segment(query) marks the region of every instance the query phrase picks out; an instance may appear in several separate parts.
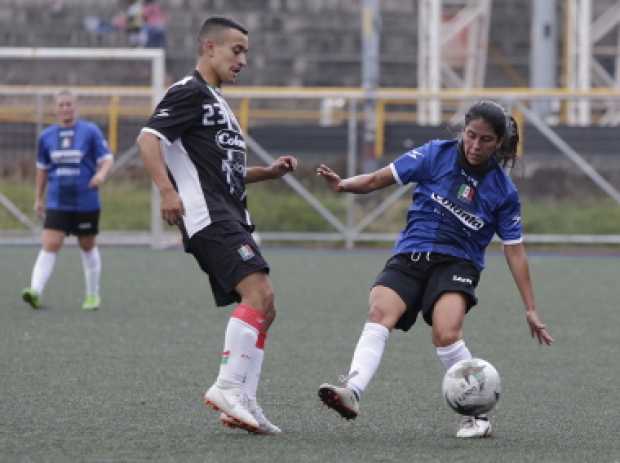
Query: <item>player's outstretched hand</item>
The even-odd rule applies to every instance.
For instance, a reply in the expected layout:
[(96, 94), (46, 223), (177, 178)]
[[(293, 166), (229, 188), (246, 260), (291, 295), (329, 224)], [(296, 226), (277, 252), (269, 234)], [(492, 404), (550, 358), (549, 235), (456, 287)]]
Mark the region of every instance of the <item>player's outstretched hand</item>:
[(290, 155), (286, 155), (280, 157), (270, 166), (275, 178), (281, 177), (290, 172), (294, 171), (297, 167), (298, 162), (296, 158)]
[(105, 177), (99, 173), (96, 173), (91, 179), (89, 183), (89, 187), (95, 189), (93, 188), (97, 188), (104, 183), (105, 179)]
[(39, 219), (43, 219), (45, 214), (45, 209), (43, 201), (36, 199), (35, 202), (34, 206), (34, 210), (36, 214)]
[(322, 164), (317, 168), (316, 173), (317, 175), (323, 177), (326, 181), (329, 188), (335, 192), (343, 192), (344, 190), (341, 177), (337, 174), (329, 167), (323, 164)]
[(160, 207), (162, 219), (171, 226), (177, 224), (185, 213), (184, 205), (178, 193), (174, 190), (167, 190), (166, 192), (162, 192), (161, 197), (161, 207)]
[(531, 335), (534, 339), (535, 336), (540, 344), (551, 345), (554, 339), (547, 330), (546, 326), (540, 319), (536, 310), (528, 310), (526, 313), (526, 319), (528, 323), (530, 330)]

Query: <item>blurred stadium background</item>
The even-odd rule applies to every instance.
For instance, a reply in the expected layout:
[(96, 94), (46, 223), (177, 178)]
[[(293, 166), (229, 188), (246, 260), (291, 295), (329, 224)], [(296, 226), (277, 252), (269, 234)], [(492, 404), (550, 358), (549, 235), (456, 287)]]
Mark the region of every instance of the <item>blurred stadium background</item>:
[(176, 243), (176, 235), (157, 220), (156, 202), (136, 154), (134, 139), (164, 87), (189, 72), (194, 64), (196, 31), (208, 15), (231, 15), (251, 30), (251, 60), (238, 85), (224, 89), (250, 138), (250, 163), (265, 162), (269, 157), (291, 152), (301, 159), (302, 169), (287, 181), (250, 187), (250, 208), (265, 240), (335, 241), (351, 246), (362, 241), (390, 241), (402, 225), (402, 217), (409, 200), (405, 191), (391, 191), (360, 198), (331, 196), (311, 173), (321, 160), (347, 174), (383, 165), (404, 151), (431, 138), (445, 138), (454, 135), (464, 106), (480, 98), (494, 98), (510, 108), (523, 128), (522, 159), (511, 172), (523, 196), (526, 229), (529, 242), (620, 243), (620, 159), (617, 146), (617, 126), (620, 122), (620, 3), (614, 0), (382, 0), (163, 0), (158, 2), (167, 17), (165, 48), (136, 47), (135, 37), (113, 25), (117, 16), (133, 2), (109, 0), (1, 0), (0, 5), (0, 241), (5, 243), (35, 242), (39, 225), (32, 214), (34, 162), (37, 133), (52, 121), (51, 97), (56, 89), (71, 86), (80, 96), (81, 114), (102, 126), (117, 157), (114, 173), (103, 190), (102, 243)]
[[(617, 133), (620, 122), (620, 0), (159, 0), (167, 18), (165, 47), (150, 47), (114, 22), (135, 0), (0, 0), (0, 245), (0, 438), (0, 461), (106, 461), (299, 462), (364, 461), (561, 462), (619, 462), (617, 387), (619, 363), (617, 292), (618, 245), (620, 241), (620, 158)], [(385, 247), (402, 225), (409, 194), (397, 189), (361, 197), (332, 195), (315, 178), (313, 170), (323, 160), (345, 174), (383, 165), (418, 143), (454, 135), (464, 107), (479, 98), (494, 98), (515, 114), (523, 129), (522, 157), (511, 173), (521, 192), (528, 243), (598, 245), (593, 257), (535, 254), (530, 259), (540, 309), (558, 342), (544, 351), (528, 338), (518, 295), (501, 256), (491, 251), (480, 291), (481, 304), (467, 319), (468, 345), (499, 368), (507, 391), (498, 408), (495, 438), (465, 443), (452, 438), (455, 418), (438, 396), (441, 373), (425, 328), (393, 336), (381, 370), (364, 401), (364, 413), (353, 425), (319, 409), (315, 387), (343, 372), (364, 316), (368, 286), (390, 251), (365, 248), (368, 241)], [(288, 152), (300, 157), (301, 169), (284, 181), (249, 186), (250, 207), (264, 242), (329, 245), (325, 251), (290, 246), (266, 247), (279, 307), (260, 393), (268, 414), (287, 431), (278, 439), (255, 439), (223, 428), (199, 400), (218, 366), (222, 331), (228, 312), (215, 309), (202, 273), (178, 249), (153, 252), (143, 246), (120, 248), (122, 244), (176, 245), (176, 230), (162, 226), (153, 193), (134, 146), (136, 135), (166, 85), (188, 73), (194, 65), (195, 35), (202, 21), (209, 15), (230, 15), (250, 28), (250, 62), (236, 86), (224, 89), (248, 135), (251, 164)], [(81, 115), (100, 124), (116, 154), (115, 170), (104, 187), (100, 243), (111, 245), (104, 250), (103, 305), (97, 313), (80, 312), (82, 286), (77, 249), (64, 250), (48, 289), (45, 310), (30, 311), (19, 298), (19, 290), (28, 280), (38, 247), (12, 244), (38, 244), (40, 225), (32, 213), (37, 134), (53, 120), (52, 94), (69, 86), (80, 96)], [(330, 247), (365, 247), (349, 252)]]

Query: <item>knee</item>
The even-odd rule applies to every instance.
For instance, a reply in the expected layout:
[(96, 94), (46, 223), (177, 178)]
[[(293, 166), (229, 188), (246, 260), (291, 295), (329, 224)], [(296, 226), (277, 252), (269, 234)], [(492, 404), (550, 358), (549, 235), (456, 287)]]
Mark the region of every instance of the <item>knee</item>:
[(93, 237), (79, 237), (78, 242), (80, 249), (85, 252), (89, 252), (95, 247), (96, 243), (95, 238)]
[(260, 296), (262, 301), (262, 306), (267, 314), (272, 314), (275, 319), (275, 295), (273, 289), (270, 284), (263, 288), (262, 287)]
[(82, 251), (87, 253), (93, 250), (95, 246), (94, 243), (85, 244), (81, 244), (80, 242), (80, 248)]
[(269, 327), (274, 321), (276, 317), (277, 313), (274, 305), (271, 308), (265, 311), (266, 326)]
[(61, 245), (55, 244), (51, 244), (47, 243), (42, 246), (42, 248), (43, 250), (49, 253), (57, 253), (60, 251), (61, 247)]
[(42, 248), (47, 252), (52, 253), (58, 253), (62, 247), (63, 241), (61, 240), (44, 240), (42, 244)]
[(460, 340), (462, 337), (460, 330), (447, 330), (433, 330), (433, 344), (437, 347), (445, 347), (453, 344)]
[(276, 319), (275, 298), (273, 290), (269, 286), (269, 288), (259, 291), (257, 296), (260, 302), (253, 307), (261, 311), (265, 320), (263, 328), (266, 332)]
[[(369, 306), (368, 319), (369, 322), (378, 323), (387, 326), (390, 324), (389, 328), (394, 327), (390, 323), (390, 319), (395, 318), (390, 316), (389, 309), (379, 302), (375, 301), (372, 301)], [(397, 321), (395, 319), (394, 323)]]
[(382, 325), (390, 330), (394, 328), (399, 320), (406, 310), (406, 306), (400, 295), (390, 288), (378, 285), (371, 290), (369, 297), (369, 306), (368, 321), (372, 323), (377, 323)]
[(254, 308), (262, 312), (267, 316), (275, 317), (275, 296), (271, 285), (265, 284), (257, 287), (251, 293), (246, 295), (246, 297), (242, 298), (242, 302), (247, 303)]

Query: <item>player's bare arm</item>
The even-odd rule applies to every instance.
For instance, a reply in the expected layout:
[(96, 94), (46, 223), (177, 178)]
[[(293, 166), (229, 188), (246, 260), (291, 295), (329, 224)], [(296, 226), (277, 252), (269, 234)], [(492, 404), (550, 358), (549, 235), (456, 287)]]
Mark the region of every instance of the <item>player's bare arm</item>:
[(47, 170), (37, 169), (35, 183), (35, 198), (34, 209), (38, 217), (41, 218), (44, 216), (45, 204), (45, 194), (47, 183), (48, 178), (48, 174)]
[(102, 161), (99, 165), (96, 174), (94, 175), (89, 183), (89, 188), (97, 188), (102, 185), (105, 181), (113, 164), (113, 158), (110, 157)]
[(159, 139), (154, 135), (147, 132), (142, 132), (139, 136), (137, 142), (140, 149), (140, 154), (145, 167), (161, 194), (161, 204), (160, 208), (162, 219), (170, 225), (176, 224), (185, 212), (182, 201), (171, 182), (168, 176), (167, 171), (162, 156)]
[(326, 181), (329, 188), (333, 191), (338, 193), (345, 192), (361, 194), (367, 193), (387, 187), (396, 183), (395, 179), (389, 166), (380, 169), (374, 172), (343, 179), (330, 168), (326, 165), (322, 164), (316, 170), (317, 175), (323, 177)]
[(504, 245), (504, 251), (505, 257), (521, 296), (526, 309), (526, 319), (530, 329), (531, 336), (536, 338), (540, 344), (550, 345), (555, 339), (549, 334), (545, 324), (541, 320), (535, 305), (527, 257), (524, 245), (520, 243), (512, 245)]
[(245, 184), (280, 178), (290, 172), (292, 172), (297, 168), (298, 162), (295, 157), (288, 155), (286, 156), (281, 156), (270, 165), (268, 166), (257, 166), (249, 167), (246, 169)]

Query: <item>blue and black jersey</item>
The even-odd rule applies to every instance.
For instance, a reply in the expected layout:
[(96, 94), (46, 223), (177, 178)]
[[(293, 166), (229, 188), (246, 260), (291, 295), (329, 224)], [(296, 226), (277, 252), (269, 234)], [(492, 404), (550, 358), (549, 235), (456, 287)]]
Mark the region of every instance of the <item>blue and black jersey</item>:
[(49, 127), (40, 134), (38, 142), (37, 168), (48, 171), (48, 183), (46, 209), (79, 212), (96, 211), (100, 209), (100, 203), (98, 190), (89, 187), (89, 182), (96, 173), (98, 164), (112, 156), (105, 140), (99, 128), (93, 123), (83, 120), (77, 120), (73, 127), (62, 127), (56, 124)]
[(495, 233), (505, 244), (516, 244), (522, 241), (522, 224), (518, 192), (512, 181), (493, 158), (484, 169), (473, 169), (466, 164), (460, 151), (457, 140), (435, 140), (404, 154), (395, 160), (390, 166), (395, 179), (399, 184), (417, 183), (413, 193), (412, 203), (408, 211), (406, 227), (402, 231), (395, 245), (395, 253), (424, 252), (435, 252), (459, 257), (470, 261), (480, 269), (484, 268), (484, 253)]

